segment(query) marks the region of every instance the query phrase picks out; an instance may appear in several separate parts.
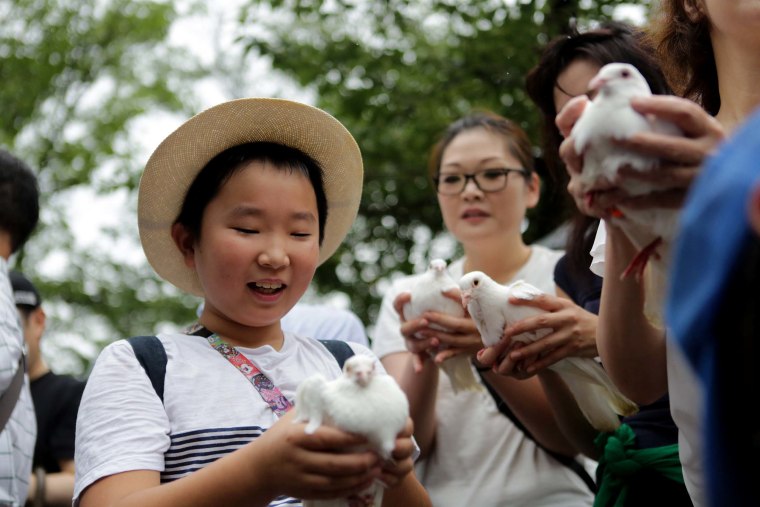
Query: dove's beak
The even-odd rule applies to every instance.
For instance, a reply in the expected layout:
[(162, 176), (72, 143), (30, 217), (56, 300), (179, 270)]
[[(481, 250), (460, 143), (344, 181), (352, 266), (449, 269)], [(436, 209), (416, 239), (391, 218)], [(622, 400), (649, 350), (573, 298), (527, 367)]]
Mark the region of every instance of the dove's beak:
[(469, 290), (463, 290), (461, 294), (462, 307), (467, 308), (468, 304), (471, 300), (472, 298), (471, 291)]
[(606, 84), (607, 80), (599, 76), (595, 76), (589, 83), (588, 88), (588, 95), (593, 96), (597, 92), (598, 92), (600, 88)]

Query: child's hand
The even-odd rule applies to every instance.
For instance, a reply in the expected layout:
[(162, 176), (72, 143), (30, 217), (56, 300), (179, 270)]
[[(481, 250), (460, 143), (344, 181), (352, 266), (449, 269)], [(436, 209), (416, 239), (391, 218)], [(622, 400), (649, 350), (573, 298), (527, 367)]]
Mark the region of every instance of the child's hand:
[[(305, 423), (293, 424), (293, 411), (291, 411), (248, 447), (252, 453), (256, 450), (252, 458), (260, 463), (254, 463), (257, 473), (262, 474), (261, 483), (273, 496), (286, 495), (301, 499), (332, 499), (357, 494), (371, 485), (373, 481), (381, 476), (381, 460), (374, 452), (349, 452), (345, 449), (367, 444), (366, 439), (334, 428), (322, 426), (313, 434), (305, 434)], [(394, 454), (398, 450), (401, 455), (405, 448), (397, 444)]]
[(396, 444), (392, 454), (393, 459), (385, 462), (382, 467), (382, 475), (380, 479), (386, 486), (390, 488), (400, 483), (406, 475), (413, 470), (413, 456), (415, 445), (412, 440), (413, 428), (413, 423), (411, 418), (407, 418), (407, 422), (405, 428), (397, 435)]

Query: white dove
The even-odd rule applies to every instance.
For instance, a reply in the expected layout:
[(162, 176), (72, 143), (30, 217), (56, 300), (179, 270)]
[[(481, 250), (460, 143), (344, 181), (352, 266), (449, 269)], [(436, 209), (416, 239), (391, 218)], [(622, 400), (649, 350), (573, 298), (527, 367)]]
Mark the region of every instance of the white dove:
[[(465, 313), (464, 308), (456, 301), (448, 297), (444, 296), (444, 292), (453, 289), (459, 290), (456, 281), (448, 274), (446, 262), (441, 259), (432, 259), (429, 264), (428, 269), (419, 278), (410, 291), (411, 299), (403, 308), (403, 314), (406, 319), (414, 319), (420, 317), (425, 311), (434, 311), (458, 317), (464, 317)], [(485, 389), (477, 380), (468, 355), (459, 355), (450, 358), (443, 362), (440, 367), (447, 374), (455, 393), (464, 390), (480, 391)], [(440, 326), (430, 323), (430, 328), (446, 331)]]
[[(297, 388), (295, 408), (296, 412), (295, 422), (307, 422), (306, 433), (314, 433), (322, 424), (367, 437), (370, 447), (386, 460), (391, 460), (396, 437), (404, 428), (410, 412), (407, 397), (393, 378), (386, 374), (376, 374), (374, 357), (358, 354), (346, 360), (343, 369), (343, 375), (329, 382), (322, 375), (316, 374), (304, 380)], [(381, 506), (384, 486), (377, 480), (372, 486), (356, 497), (327, 500), (304, 500), (303, 507), (318, 507)]]
[[(462, 303), (466, 306), (478, 329), (485, 346), (490, 347), (499, 342), (506, 327), (524, 318), (546, 312), (531, 306), (509, 304), (509, 297), (531, 300), (541, 294), (541, 290), (520, 279), (509, 286), (500, 285), (484, 273), (475, 271), (464, 275), (459, 282), (462, 293)], [(621, 424), (618, 415), (630, 415), (638, 411), (637, 405), (624, 396), (611, 381), (602, 367), (593, 358), (566, 357), (549, 367), (560, 375), (572, 393), (581, 411), (595, 429), (606, 432), (613, 431)], [(532, 333), (523, 333), (511, 338), (516, 341), (531, 343), (544, 337), (553, 331), (548, 328)]]
[[(618, 177), (618, 170), (625, 165), (639, 171), (656, 170), (660, 164), (659, 158), (630, 150), (615, 144), (613, 139), (626, 139), (639, 132), (652, 132), (677, 136), (682, 135), (682, 131), (670, 122), (640, 114), (630, 106), (631, 98), (651, 96), (651, 91), (646, 80), (633, 65), (622, 63), (613, 63), (603, 66), (589, 84), (589, 88), (598, 93), (586, 107), (571, 131), (576, 151), (583, 156), (583, 169), (580, 177), (588, 200), (593, 199), (594, 191), (617, 188), (632, 196), (646, 194), (657, 188), (648, 182)], [(622, 275), (634, 273), (640, 278), (650, 258), (655, 259), (662, 275), (666, 270), (671, 243), (677, 230), (679, 210), (665, 208), (637, 210), (621, 207), (613, 212), (612, 221), (620, 225), (635, 246), (641, 250)]]

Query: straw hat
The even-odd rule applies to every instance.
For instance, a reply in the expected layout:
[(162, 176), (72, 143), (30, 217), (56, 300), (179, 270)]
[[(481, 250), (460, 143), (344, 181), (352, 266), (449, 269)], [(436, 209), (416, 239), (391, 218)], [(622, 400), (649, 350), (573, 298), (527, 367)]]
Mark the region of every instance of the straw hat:
[(362, 190), (363, 168), (360, 150), (348, 130), (336, 119), (322, 110), (300, 103), (282, 99), (266, 98), (245, 98), (223, 103), (201, 112), (181, 125), (158, 146), (149, 159), (139, 185), (138, 204), (138, 224), (141, 242), (148, 261), (160, 276), (186, 292), (202, 296), (203, 290), (194, 270), (187, 267), (171, 236), (171, 228), (179, 213), (189, 187), (202, 168), (216, 155), (233, 146), (251, 142), (272, 142), (298, 149), (316, 161), (322, 169), (328, 213), (319, 260), (320, 264), (332, 255), (345, 237), (357, 214)]

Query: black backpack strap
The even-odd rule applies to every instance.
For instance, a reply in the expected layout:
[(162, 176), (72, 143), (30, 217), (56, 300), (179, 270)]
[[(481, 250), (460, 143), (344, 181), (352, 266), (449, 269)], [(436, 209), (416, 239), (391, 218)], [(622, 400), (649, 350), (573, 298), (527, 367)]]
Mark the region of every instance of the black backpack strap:
[(19, 359), (16, 372), (13, 377), (10, 384), (0, 398), (0, 432), (3, 431), (13, 412), (19, 398), (24, 382), (25, 371), (27, 370), (26, 365), (25, 355), (22, 353)]
[(577, 461), (574, 457), (566, 456), (546, 448), (537, 441), (524, 425), (514, 414), (509, 407), (487, 381), (483, 376), (482, 372), (478, 372), (481, 377), (482, 383), (484, 384), (500, 412), (511, 420), (515, 425), (519, 429), (539, 447), (553, 457), (562, 464), (572, 470), (580, 477), (593, 493), (597, 493), (597, 487), (595, 481), (579, 461)]
[(348, 343), (340, 340), (318, 340), (321, 344), (327, 348), (330, 353), (334, 356), (340, 367), (342, 369), (346, 360), (354, 355), (354, 352)]
[(135, 336), (127, 339), (134, 350), (135, 356), (145, 371), (155, 391), (162, 403), (164, 400), (164, 385), (167, 361), (167, 356), (162, 343), (156, 336)]

